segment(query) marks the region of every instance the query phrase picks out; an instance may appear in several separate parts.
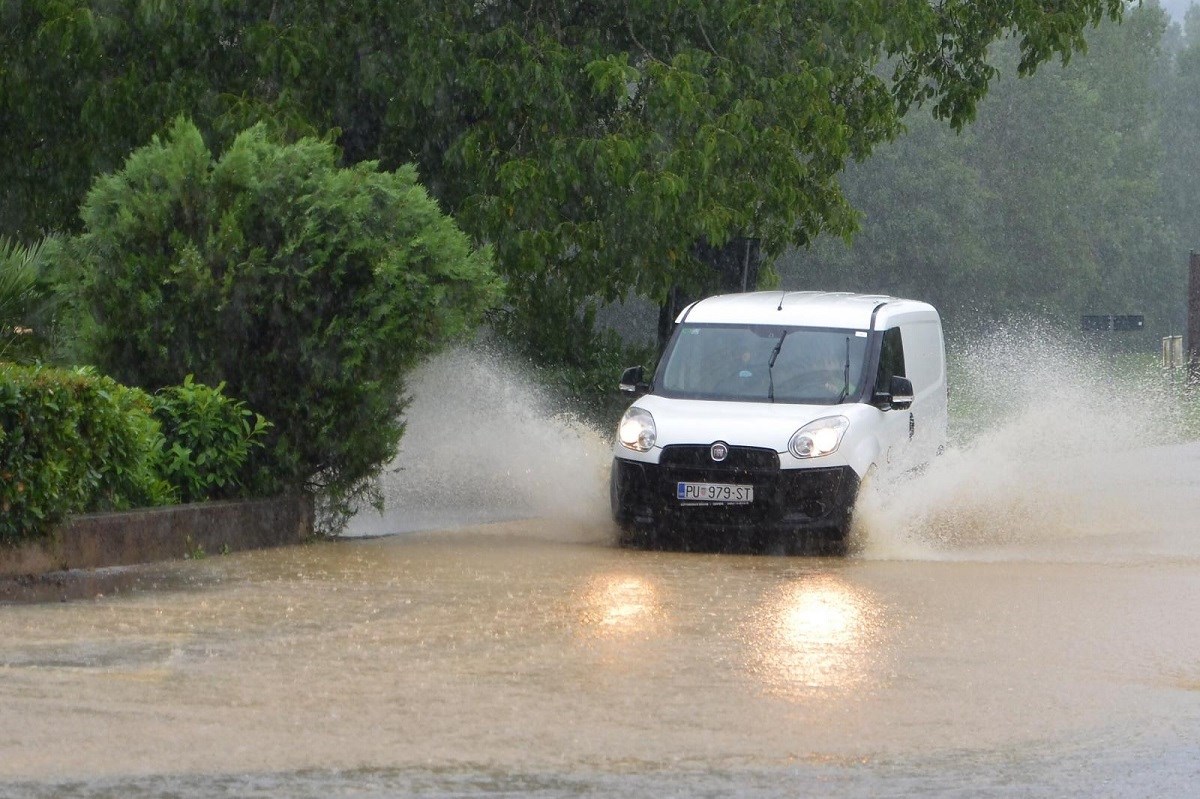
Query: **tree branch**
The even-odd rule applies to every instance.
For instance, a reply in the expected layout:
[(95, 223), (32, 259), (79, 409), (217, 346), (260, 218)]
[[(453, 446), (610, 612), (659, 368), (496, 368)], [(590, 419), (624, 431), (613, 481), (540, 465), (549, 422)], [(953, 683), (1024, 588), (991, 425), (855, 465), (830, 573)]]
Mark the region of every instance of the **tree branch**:
[(658, 57), (638, 39), (633, 27), (628, 0), (625, 0), (625, 18), (627, 30), (633, 43), (650, 59), (666, 65), (664, 60)]

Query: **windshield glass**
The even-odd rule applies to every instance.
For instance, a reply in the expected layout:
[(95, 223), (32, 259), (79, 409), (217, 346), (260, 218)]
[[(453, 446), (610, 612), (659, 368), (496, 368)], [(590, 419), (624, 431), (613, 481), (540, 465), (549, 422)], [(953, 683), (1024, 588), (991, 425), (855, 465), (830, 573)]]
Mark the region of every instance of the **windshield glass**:
[(684, 324), (656, 376), (656, 391), (667, 396), (698, 399), (766, 401), (806, 404), (836, 404), (859, 393), (868, 338), (865, 331), (749, 325)]

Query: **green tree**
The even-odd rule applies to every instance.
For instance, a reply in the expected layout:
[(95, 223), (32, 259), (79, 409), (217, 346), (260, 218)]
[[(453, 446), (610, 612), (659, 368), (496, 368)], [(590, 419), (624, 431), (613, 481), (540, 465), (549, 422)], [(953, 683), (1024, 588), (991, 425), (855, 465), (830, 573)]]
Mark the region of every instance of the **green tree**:
[(488, 250), (475, 250), (417, 182), (411, 167), (384, 173), (371, 161), (340, 169), (335, 146), (309, 137), (288, 145), (275, 142), (261, 125), (242, 132), (220, 158), (212, 156), (195, 125), (181, 118), (161, 137), (133, 153), (120, 171), (97, 180), (82, 209), (85, 229), (72, 244), (80, 259), (79, 292), (95, 323), (86, 343), (95, 363), (118, 380), (154, 391), (192, 376), (209, 385), (225, 384), (231, 394), (271, 420), (257, 465), (288, 485), (306, 484), (325, 493), (336, 505), (368, 489), (381, 467), (394, 456), (403, 430), (404, 376), (441, 343), (468, 330), (499, 293)]
[(869, 160), (849, 167), (844, 178), (847, 194), (862, 214), (861, 228), (852, 239), (828, 235), (817, 238), (810, 247), (789, 252), (777, 261), (783, 288), (879, 292), (922, 297), (944, 310), (954, 311), (968, 298), (978, 296), (979, 286), (998, 281), (999, 264), (991, 257), (987, 222), (991, 197), (978, 170), (969, 163), (970, 135), (958, 135), (927, 116), (912, 114), (907, 135), (878, 149)]
[(700, 292), (714, 286), (713, 262), (731, 241), (754, 239), (767, 257), (807, 243), (821, 231), (848, 235), (856, 219), (839, 186), (842, 168), (898, 134), (902, 114), (915, 104), (928, 103), (935, 115), (959, 126), (971, 118), (996, 71), (989, 60), (989, 44), (1011, 34), (1018, 44), (1016, 70), (1025, 74), (1056, 53), (1064, 58), (1083, 46), (1084, 27), (1123, 10), (1121, 2), (847, 2), (767, 3), (640, 0), (626, 3), (464, 2), (429, 4), (401, 34), (401, 44), (377, 64), (391, 92), (378, 147), (385, 162), (414, 158), (451, 211), (476, 235), (496, 244), (499, 265), (511, 283), (515, 328), (534, 344), (568, 325), (560, 321), (590, 299), (616, 300), (630, 291), (662, 301), (673, 285)]
[(1197, 211), (1198, 201), (1194, 176), (1200, 168), (1200, 105), (1195, 98), (1200, 97), (1200, 6), (1192, 5), (1185, 19), (1183, 46), (1176, 56), (1166, 91), (1163, 137), (1167, 160), (1163, 176), (1170, 220), (1178, 228), (1182, 250), (1200, 250), (1200, 215)]
[[(1132, 11), (1121, 25), (1103, 24), (1090, 35), (1091, 47), (1067, 68), (1049, 66), (1024, 82), (1005, 75), (995, 81), (973, 125), (956, 135), (920, 116), (910, 115), (908, 135), (876, 151), (874, 157), (848, 171), (845, 184), (852, 202), (864, 212), (863, 228), (851, 245), (829, 236), (809, 250), (792, 253), (779, 264), (788, 287), (872, 290), (929, 298), (956, 322), (1014, 314), (1047, 313), (1073, 321), (1081, 313), (1146, 313), (1153, 328), (1166, 330), (1173, 324), (1178, 295), (1173, 229), (1164, 219), (1161, 186), (1165, 158), (1159, 139), (1164, 58), (1158, 46), (1167, 23), (1161, 8), (1150, 6)], [(998, 64), (1015, 63), (1020, 55), (1014, 46), (999, 46), (994, 58)]]
[(730, 0), (631, 0), (621, 3), (548, 1), (402, 0), (392, 3), (222, 0), (216, 6), (123, 0), (30, 0), (4, 6), (0, 40), (6, 55), (0, 97), (9, 132), (0, 143), (0, 223), (23, 233), (67, 223), (92, 174), (110, 169), (176, 113), (187, 112), (218, 142), (255, 118), (298, 133), (335, 127), (348, 161), (377, 158), (387, 170), (413, 161), (439, 201), (477, 241), (492, 243), (510, 286), (509, 321), (522, 337), (551, 351), (570, 317), (592, 298), (612, 300), (634, 292), (662, 300), (675, 284), (701, 291), (713, 283), (712, 263), (727, 259), (729, 245), (754, 240), (767, 257), (812, 240), (821, 230), (846, 235), (856, 222), (839, 183), (842, 168), (898, 134), (903, 113), (922, 102), (957, 127), (968, 121), (997, 72), (988, 47), (1007, 36), (1016, 42), (1019, 73), (1082, 48), (1085, 27), (1123, 12), (1123, 0), (943, 0), (812, 0), (801, 2)]
[(317, 32), (295, 28), (287, 17), (306, 3), (271, 3), (254, 0), (216, 0), (210, 3), (179, 3), (150, 0), (31, 0), (0, 3), (0, 113), (4, 134), (0, 139), (0, 230), (28, 241), (45, 230), (78, 231), (78, 209), (96, 175), (117, 170), (128, 155), (181, 113), (201, 121), (204, 132), (222, 147), (239, 131), (261, 120), (302, 135), (326, 130), (331, 124), (320, 103), (302, 105), (291, 85), (306, 69), (321, 70), (311, 37)]

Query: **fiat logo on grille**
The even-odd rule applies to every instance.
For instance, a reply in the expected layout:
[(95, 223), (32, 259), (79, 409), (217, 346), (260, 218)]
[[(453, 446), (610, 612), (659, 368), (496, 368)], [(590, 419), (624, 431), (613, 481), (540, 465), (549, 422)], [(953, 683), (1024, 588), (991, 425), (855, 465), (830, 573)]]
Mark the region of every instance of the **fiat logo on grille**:
[(710, 449), (710, 456), (714, 462), (721, 462), (725, 460), (729, 454), (728, 445), (723, 442), (714, 442)]

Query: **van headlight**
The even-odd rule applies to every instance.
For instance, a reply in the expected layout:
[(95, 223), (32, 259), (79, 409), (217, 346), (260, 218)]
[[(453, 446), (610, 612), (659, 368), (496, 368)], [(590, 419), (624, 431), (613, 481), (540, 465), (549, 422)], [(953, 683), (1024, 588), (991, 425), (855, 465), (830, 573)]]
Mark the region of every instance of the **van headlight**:
[(812, 421), (795, 432), (789, 442), (789, 450), (796, 458), (805, 459), (829, 455), (837, 450), (849, 425), (849, 420), (843, 416), (831, 416)]
[(640, 452), (645, 452), (651, 449), (656, 441), (656, 428), (652, 415), (646, 410), (632, 406), (626, 411), (619, 424), (618, 437), (621, 444), (627, 448)]

